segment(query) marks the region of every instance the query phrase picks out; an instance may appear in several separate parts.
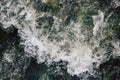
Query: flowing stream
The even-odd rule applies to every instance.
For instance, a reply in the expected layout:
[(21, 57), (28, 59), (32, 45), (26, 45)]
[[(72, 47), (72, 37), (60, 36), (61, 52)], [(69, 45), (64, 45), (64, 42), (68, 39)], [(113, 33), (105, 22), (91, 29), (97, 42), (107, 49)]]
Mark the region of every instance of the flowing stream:
[[(66, 68), (67, 73), (74, 77), (74, 75), (81, 76), (79, 75), (86, 76), (83, 78), (79, 80), (88, 80), (88, 76), (91, 75), (95, 77), (99, 76), (101, 74), (97, 73), (96, 69), (99, 69), (101, 64), (109, 60), (110, 60), (111, 57), (116, 58), (120, 56), (120, 46), (119, 39), (116, 35), (120, 26), (120, 20), (115, 19), (119, 22), (113, 23), (115, 22), (114, 18), (118, 18), (115, 13), (118, 13), (114, 11), (116, 10), (109, 10), (109, 9), (111, 5), (113, 9), (120, 6), (120, 1), (118, 0), (113, 0), (110, 2), (107, 0), (109, 4), (100, 4), (100, 0), (92, 0), (94, 1), (88, 0), (35, 0), (0, 0), (0, 22), (3, 26), (1, 28), (6, 29), (13, 26), (17, 29), (18, 29), (18, 35), (20, 38), (20, 45), (24, 47), (24, 55), (36, 59), (38, 64), (44, 64), (49, 67), (49, 66), (53, 65), (53, 62), (58, 63), (61, 61), (68, 63), (64, 65)], [(12, 59), (10, 54), (4, 53), (4, 57), (8, 62), (12, 62)], [(113, 30), (115, 24), (118, 28), (115, 30)], [(49, 79), (45, 78), (42, 80), (47, 80)], [(99, 5), (103, 5), (100, 8)], [(81, 74), (87, 74), (87, 76)]]

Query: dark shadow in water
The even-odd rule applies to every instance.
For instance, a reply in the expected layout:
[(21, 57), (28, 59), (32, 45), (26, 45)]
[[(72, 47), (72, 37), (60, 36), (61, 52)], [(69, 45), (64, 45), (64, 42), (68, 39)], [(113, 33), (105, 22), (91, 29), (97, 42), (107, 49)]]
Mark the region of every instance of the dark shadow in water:
[(31, 58), (31, 61), (26, 71), (25, 76), (25, 80), (39, 80), (40, 76), (40, 74), (41, 76), (44, 70), (45, 72), (46, 66), (42, 64), (39, 64), (36, 62), (37, 60), (33, 58)]
[(12, 25), (9, 27), (4, 29), (2, 24), (0, 22), (0, 59), (1, 59), (3, 55), (2, 52), (7, 49), (18, 44), (19, 44), (20, 37), (18, 35), (18, 29), (14, 27), (16, 26)]
[(104, 63), (100, 65), (100, 67), (102, 74), (102, 80), (120, 80), (120, 57), (119, 57), (115, 59), (110, 59), (109, 61), (105, 62)]
[(37, 60), (33, 58), (31, 58), (31, 61), (27, 69), (26, 70), (25, 76), (25, 80), (84, 80), (85, 77), (88, 76), (86, 79), (89, 80), (101, 80), (99, 78), (89, 75), (89, 73), (87, 73), (81, 74), (82, 77), (79, 76), (79, 77), (75, 75), (73, 76), (72, 76), (69, 74), (68, 74), (66, 69), (61, 68), (61, 69), (59, 72), (57, 67), (61, 66), (61, 67), (65, 66), (60, 62), (56, 63), (52, 63), (54, 64), (52, 65), (48, 68), (48, 67), (44, 65), (46, 64), (39, 64), (36, 62)]

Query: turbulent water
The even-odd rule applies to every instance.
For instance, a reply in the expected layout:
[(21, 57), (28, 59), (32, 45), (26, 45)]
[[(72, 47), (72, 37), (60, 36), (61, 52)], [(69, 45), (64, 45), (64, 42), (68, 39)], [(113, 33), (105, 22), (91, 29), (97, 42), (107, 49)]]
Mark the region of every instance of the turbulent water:
[[(111, 17), (113, 16), (115, 11), (108, 11), (109, 8), (104, 9), (98, 8), (99, 0), (93, 0), (93, 2), (81, 0), (1, 0), (0, 3), (0, 22), (3, 26), (2, 28), (6, 29), (10, 27), (11, 27), (11, 25), (18, 29), (18, 34), (20, 38), (20, 45), (24, 46), (25, 55), (28, 57), (32, 57), (36, 59), (39, 64), (43, 63), (48, 66), (51, 66), (55, 61), (56, 63), (60, 61), (67, 62), (66, 67), (68, 73), (73, 76), (75, 75), (79, 76), (79, 75), (84, 73), (88, 71), (89, 75), (98, 76), (95, 71), (94, 69), (98, 69), (102, 63), (108, 61), (111, 57), (115, 58), (120, 56), (120, 49), (119, 44), (120, 46), (119, 40), (114, 35), (115, 31), (111, 29), (111, 24), (114, 19)], [(117, 8), (120, 4), (119, 0), (115, 0), (111, 1), (110, 5), (114, 4), (113, 8)], [(8, 62), (12, 62), (12, 59), (9, 54), (5, 53), (4, 57)], [(120, 26), (120, 22), (118, 22), (117, 26)], [(87, 80), (86, 76), (83, 80)]]

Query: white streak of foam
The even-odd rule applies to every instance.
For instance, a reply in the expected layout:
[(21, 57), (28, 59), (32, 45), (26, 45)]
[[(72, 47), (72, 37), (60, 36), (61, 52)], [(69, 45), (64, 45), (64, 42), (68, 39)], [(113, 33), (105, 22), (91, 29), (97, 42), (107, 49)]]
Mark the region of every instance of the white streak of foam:
[(4, 54), (4, 59), (8, 62), (12, 62), (13, 61), (12, 56), (11, 54), (5, 53)]
[(113, 56), (120, 56), (120, 42), (112, 42), (112, 44), (114, 47), (113, 52)]
[(47, 3), (49, 1), (47, 0), (40, 0), (44, 3)]
[(94, 26), (93, 31), (93, 35), (96, 36), (98, 32), (101, 28), (105, 28), (106, 27), (106, 23), (104, 21), (104, 13), (103, 12), (99, 10), (98, 13), (98, 15), (92, 16), (93, 18), (93, 22)]

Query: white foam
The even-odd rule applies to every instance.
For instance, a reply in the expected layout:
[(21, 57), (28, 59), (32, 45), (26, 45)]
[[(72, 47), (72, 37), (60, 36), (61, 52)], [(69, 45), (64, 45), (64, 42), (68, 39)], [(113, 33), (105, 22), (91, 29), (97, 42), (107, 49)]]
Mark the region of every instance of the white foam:
[[(19, 15), (21, 16), (25, 13), (27, 13), (27, 15), (25, 18), (24, 22), (20, 23), (23, 25), (21, 26), (15, 26), (20, 30), (18, 30), (22, 40), (24, 41), (20, 43), (25, 46), (25, 51), (29, 57), (30, 56), (37, 58), (37, 62), (39, 63), (43, 63), (44, 62), (48, 63), (50, 66), (53, 61), (58, 62), (61, 60), (66, 61), (68, 62), (67, 69), (68, 73), (72, 75), (78, 75), (83, 72), (92, 70), (92, 64), (94, 60), (90, 57), (92, 57), (92, 50), (90, 46), (84, 42), (85, 37), (81, 32), (81, 24), (80, 22), (76, 23), (72, 22), (70, 25), (66, 26), (66, 30), (63, 32), (59, 32), (57, 34), (53, 34), (53, 36), (63, 37), (62, 38), (64, 39), (58, 42), (54, 39), (51, 42), (47, 37), (50, 35), (43, 35), (43, 33), (42, 33), (44, 29), (42, 29), (36, 28), (36, 18), (37, 18), (36, 14), (34, 10), (29, 8), (25, 8), (25, 10)], [(54, 28), (58, 31), (59, 31), (60, 27), (63, 21), (55, 16), (53, 16), (54, 20), (54, 23), (51, 30)], [(17, 21), (16, 17), (15, 19), (14, 17), (13, 21), (8, 21), (9, 24), (5, 25), (7, 26), (11, 24), (18, 25), (20, 25)], [(72, 38), (67, 35), (70, 35), (69, 33), (73, 33), (75, 35), (71, 35), (74, 38)], [(40, 16), (44, 16), (44, 13), (40, 15)], [(61, 47), (62, 46), (64, 47)]]
[(113, 55), (114, 57), (119, 56), (120, 56), (120, 42), (112, 42), (112, 44), (114, 47), (113, 51)]
[(12, 56), (11, 54), (5, 53), (4, 54), (4, 59), (8, 62), (12, 62), (13, 61)]
[(115, 3), (115, 7), (116, 7), (120, 6), (120, 1), (118, 0), (113, 0), (113, 3)]
[[(68, 36), (67, 34), (69, 33), (65, 32), (64, 34), (60, 33), (62, 34), (58, 34), (64, 38), (64, 40), (60, 42), (55, 42), (57, 41), (52, 42), (47, 39), (48, 40), (44, 40), (44, 37), (36, 38), (38, 37), (35, 37), (39, 35), (39, 31), (36, 35), (36, 31), (31, 32), (29, 29), (25, 30), (24, 29), (24, 34), (22, 35), (25, 41), (24, 46), (25, 44), (25, 51), (27, 52), (34, 57), (35, 56), (37, 57), (38, 63), (41, 63), (47, 60), (47, 63), (50, 64), (54, 61), (57, 62), (61, 60), (66, 61), (68, 62), (67, 69), (68, 67), (68, 72), (72, 75), (76, 74), (77, 75), (83, 72), (88, 71), (93, 67), (89, 67), (92, 66), (93, 61), (91, 57), (92, 57), (92, 49), (86, 44), (82, 42), (81, 41), (83, 36), (81, 35), (77, 36), (79, 35), (77, 33), (79, 32), (80, 33), (79, 29), (75, 28), (77, 29), (74, 29), (75, 35), (78, 37), (74, 37), (76, 38), (76, 41), (72, 42), (73, 41), (66, 36)], [(61, 46), (63, 46), (66, 44), (64, 43), (68, 43), (69, 47), (68, 45), (67, 47), (70, 51), (69, 52), (65, 51), (64, 52), (64, 48), (66, 48), (65, 46), (62, 51)], [(74, 24), (74, 26), (71, 26), (72, 27), (80, 27), (80, 24), (76, 23), (75, 25), (74, 22), (72, 25)]]
[(47, 0), (40, 0), (44, 3), (47, 3), (49, 1)]
[[(1, 13), (2, 17), (1, 19), (0, 19), (4, 26), (4, 28), (8, 27), (12, 24), (15, 25), (16, 28), (18, 28), (19, 35), (23, 41), (20, 43), (25, 46), (24, 51), (25, 49), (26, 55), (31, 56), (36, 58), (38, 63), (42, 63), (44, 62), (51, 66), (51, 64), (53, 61), (58, 62), (61, 60), (66, 61), (69, 63), (65, 66), (67, 66), (67, 70), (69, 74), (74, 75), (78, 75), (81, 73), (88, 71), (92, 71), (93, 67), (92, 63), (95, 62), (97, 62), (97, 66), (99, 66), (101, 62), (101, 61), (105, 59), (104, 54), (106, 53), (105, 49), (101, 49), (99, 46), (99, 42), (103, 40), (101, 39), (104, 39), (99, 36), (98, 35), (99, 38), (95, 40), (94, 37), (95, 35), (96, 37), (100, 30), (105, 28), (106, 27), (106, 23), (104, 20), (104, 12), (100, 11), (98, 11), (98, 15), (93, 16), (94, 27), (93, 30), (93, 34), (94, 36), (88, 36), (87, 37), (91, 39), (91, 43), (95, 43), (93, 45), (87, 44), (90, 42), (86, 42), (85, 39), (86, 39), (86, 35), (83, 35), (81, 32), (81, 24), (79, 21), (75, 23), (76, 22), (71, 22), (71, 24), (67, 26), (65, 26), (65, 30), (63, 31), (59, 31), (62, 25), (63, 28), (62, 21), (62, 19), (60, 19), (56, 16), (53, 16), (54, 20), (54, 23), (52, 27), (51, 28), (51, 32), (54, 28), (59, 32), (55, 33), (51, 33), (51, 34), (53, 37), (62, 38), (60, 41), (57, 41), (57, 40), (53, 38), (53, 40), (52, 41), (48, 39), (48, 37), (50, 34), (50, 32), (47, 33), (49, 34), (44, 35), (43, 33), (44, 29), (42, 28), (38, 28), (35, 26), (39, 24), (36, 23), (36, 19), (39, 17), (37, 16), (41, 17), (45, 15), (49, 15), (51, 13), (36, 13), (36, 12), (33, 8), (23, 5), (25, 4), (21, 1), (22, 2), (18, 5), (20, 6), (15, 7), (15, 5), (10, 6), (9, 10), (12, 12), (13, 11), (17, 13), (19, 11), (19, 7), (22, 6), (24, 7), (24, 10), (16, 16), (11, 18), (9, 18), (3, 13)], [(115, 50), (114, 48), (113, 53), (119, 54), (120, 53), (119, 46), (118, 44), (114, 44), (117, 42), (113, 42), (113, 44), (115, 47)], [(97, 50), (95, 54), (100, 54), (100, 57), (98, 57), (92, 53), (94, 53), (94, 48), (99, 48), (98, 51)], [(21, 16), (25, 14), (26, 14), (25, 19), (19, 23), (20, 17), (23, 17)], [(11, 61), (7, 55), (5, 55), (5, 59), (9, 62)], [(47, 0), (42, 0), (43, 2)], [(9, 6), (9, 5), (10, 4), (6, 5)], [(94, 56), (94, 58), (91, 57)], [(98, 46), (95, 46), (96, 45)]]
[(93, 30), (93, 34), (95, 37), (100, 29), (101, 28), (105, 28), (106, 26), (106, 22), (104, 20), (104, 13), (103, 12), (99, 10), (98, 13), (98, 15), (92, 16), (93, 18), (93, 22), (94, 26)]

